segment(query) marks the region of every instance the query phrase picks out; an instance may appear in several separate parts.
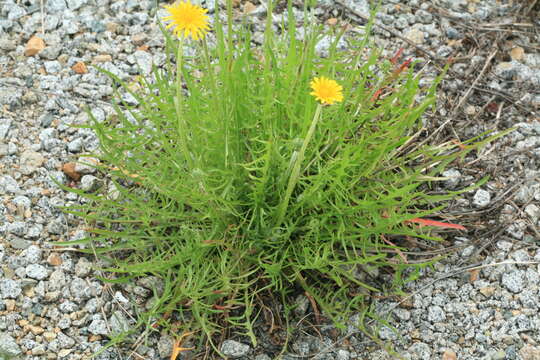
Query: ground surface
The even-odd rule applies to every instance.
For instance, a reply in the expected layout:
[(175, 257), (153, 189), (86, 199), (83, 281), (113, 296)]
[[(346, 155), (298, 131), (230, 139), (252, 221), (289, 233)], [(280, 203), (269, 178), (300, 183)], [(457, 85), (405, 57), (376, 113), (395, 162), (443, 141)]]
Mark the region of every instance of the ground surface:
[[(517, 130), (461, 163), (457, 163), (444, 175), (453, 177), (441, 186), (453, 190), (490, 174), (491, 180), (479, 189), (458, 197), (446, 212), (445, 220), (467, 226), (468, 232), (447, 235), (447, 243), (439, 246), (411, 245), (411, 250), (434, 256), (450, 248), (457, 250), (406, 289), (413, 295), (399, 299), (382, 299), (375, 302), (379, 315), (388, 317), (400, 337), (386, 327), (379, 330), (379, 337), (407, 359), (540, 359), (540, 238), (538, 223), (540, 215), (540, 24), (539, 1), (468, 0), (384, 0), (379, 16), (375, 42), (390, 56), (401, 46), (404, 58), (423, 59), (426, 82), (435, 75), (450, 56), (455, 61), (439, 90), (437, 110), (425, 117), (428, 139), (463, 141), (486, 130), (501, 130), (516, 126)], [(84, 237), (84, 225), (78, 219), (62, 214), (56, 207), (80, 201), (76, 197), (57, 188), (50, 177), (72, 186), (90, 189), (100, 181), (87, 166), (70, 169), (85, 176), (74, 182), (64, 166), (99, 145), (90, 131), (68, 127), (73, 123), (85, 123), (84, 106), (89, 106), (98, 119), (110, 114), (110, 82), (86, 64), (99, 64), (127, 80), (148, 72), (152, 62), (162, 64), (162, 38), (156, 25), (154, 1), (64, 0), (5, 0), (0, 3), (0, 293), (0, 358), (11, 356), (28, 359), (86, 359), (106, 343), (107, 334), (131, 327), (136, 309), (147, 304), (151, 284), (143, 281), (131, 287), (104, 285), (91, 268), (96, 259), (79, 255), (74, 249), (57, 249), (49, 242)], [(309, 301), (301, 296), (298, 323), (285, 359), (387, 359), (394, 358), (360, 333), (339, 334), (330, 326), (315, 325)], [(350, 24), (349, 37), (364, 25), (368, 7), (366, 0), (323, 0), (317, 7), (318, 16), (328, 24)], [(100, 355), (99, 359), (169, 359), (173, 339), (156, 332), (132, 344), (113, 348)], [(222, 351), (231, 358), (272, 359), (280, 341), (263, 320), (257, 330), (261, 337), (257, 349), (230, 333), (222, 344)], [(239, 2), (238, 11), (247, 11), (259, 34), (265, 10), (263, 1)], [(204, 348), (181, 354), (180, 359), (204, 355)], [(320, 42), (318, 50), (324, 52), (329, 41)], [(31, 40), (34, 34), (45, 41)]]

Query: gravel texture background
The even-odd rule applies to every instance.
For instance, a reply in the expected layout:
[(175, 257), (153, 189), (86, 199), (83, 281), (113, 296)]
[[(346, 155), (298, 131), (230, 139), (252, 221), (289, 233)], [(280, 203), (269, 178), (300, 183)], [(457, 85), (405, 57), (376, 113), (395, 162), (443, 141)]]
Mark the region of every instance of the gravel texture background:
[[(540, 117), (540, 2), (501, 0), (383, 0), (374, 39), (388, 57), (404, 46), (404, 58), (424, 59), (421, 69), (427, 82), (437, 74), (440, 61), (452, 57), (455, 61), (440, 89), (437, 110), (424, 116), (429, 137), (463, 140), (490, 129), (517, 127), (516, 131), (448, 170), (442, 189), (457, 189), (490, 174), (489, 183), (454, 200), (447, 212), (447, 220), (468, 226), (467, 233), (449, 235), (446, 243), (426, 248), (414, 243), (411, 248), (435, 255), (449, 249), (456, 250), (408, 286), (409, 297), (376, 300), (377, 313), (388, 318), (397, 331), (382, 327), (378, 335), (406, 359), (540, 359), (540, 231)], [(92, 132), (68, 126), (86, 123), (85, 105), (100, 120), (111, 114), (110, 97), (112, 91), (111, 82), (88, 65), (96, 63), (127, 81), (149, 73), (152, 63), (160, 65), (164, 62), (162, 37), (156, 23), (156, 3), (152, 0), (44, 0), (13, 0), (2, 0), (0, 8), (0, 359), (87, 359), (105, 344), (108, 335), (133, 327), (136, 309), (148, 305), (153, 279), (143, 279), (134, 286), (106, 285), (95, 278), (95, 258), (82, 256), (73, 249), (57, 249), (49, 242), (80, 239), (85, 234), (82, 221), (59, 212), (58, 206), (76, 204), (80, 199), (59, 189), (51, 180), (88, 190), (104, 185), (91, 167), (75, 163), (82, 154), (99, 146)], [(284, 359), (395, 359), (359, 332), (338, 333), (332, 326), (316, 324), (308, 299), (299, 295), (296, 330)], [(220, 346), (229, 359), (274, 359), (283, 339), (262, 318), (257, 330), (261, 342), (256, 349), (244, 339), (229, 333)], [(366, 0), (322, 0), (314, 11), (326, 25), (350, 23), (347, 37), (357, 36), (371, 7)], [(133, 339), (138, 341), (105, 351), (98, 359), (166, 359), (170, 356), (173, 339), (157, 332)], [(266, 1), (236, 1), (238, 13), (245, 12), (254, 24), (255, 40), (260, 40)], [(179, 358), (204, 358), (204, 348), (180, 354)], [(317, 47), (323, 54), (328, 48), (330, 39), (325, 37)]]

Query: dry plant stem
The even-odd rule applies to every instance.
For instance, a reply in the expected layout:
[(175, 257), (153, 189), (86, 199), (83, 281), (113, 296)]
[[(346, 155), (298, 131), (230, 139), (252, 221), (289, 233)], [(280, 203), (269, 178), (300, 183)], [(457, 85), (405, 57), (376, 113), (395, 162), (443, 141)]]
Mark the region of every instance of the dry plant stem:
[(472, 90), (483, 76), (492, 60), (497, 53), (499, 51), (495, 50), (490, 54), (485, 62), (483, 67), (480, 73), (476, 78), (473, 83), (466, 92), (460, 100), (458, 104), (454, 109), (452, 113), (450, 118), (453, 118), (468, 98)]
[(323, 105), (319, 104), (317, 108), (309, 129), (307, 133), (292, 169), (285, 195), (279, 206), (276, 224), (275, 226), (278, 227), (280, 226), (282, 222), (293, 191), (298, 181), (299, 176), (300, 172), (301, 163), (303, 162), (305, 151), (314, 133), (317, 124), (319, 120)]
[(192, 160), (187, 147), (188, 140), (187, 137), (187, 128), (185, 120), (182, 114), (182, 73), (183, 51), (183, 38), (180, 38), (178, 46), (176, 62), (177, 69), (176, 70), (177, 74), (176, 81), (176, 96), (174, 100), (176, 114), (177, 116), (177, 130), (179, 135), (181, 139), (181, 145), (183, 153), (189, 168), (192, 168)]
[[(421, 52), (427, 55), (431, 58), (437, 60), (443, 60), (428, 50), (416, 44), (412, 41), (403, 36), (398, 32), (389, 27), (383, 25), (377, 22), (373, 22), (373, 26), (378, 27), (388, 32), (402, 40), (415, 48)], [(342, 7), (346, 9), (351, 13), (357, 17), (369, 23), (369, 17), (363, 15), (353, 9), (342, 1), (338, 0), (335, 2)]]

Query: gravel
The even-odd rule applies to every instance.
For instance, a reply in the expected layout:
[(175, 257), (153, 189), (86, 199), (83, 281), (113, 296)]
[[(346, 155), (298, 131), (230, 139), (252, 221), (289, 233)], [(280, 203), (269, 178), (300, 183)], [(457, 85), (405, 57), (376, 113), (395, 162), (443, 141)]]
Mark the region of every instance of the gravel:
[(222, 344), (220, 349), (223, 354), (231, 358), (237, 359), (247, 355), (250, 351), (250, 346), (233, 340), (225, 340)]
[[(151, 305), (153, 291), (164, 292), (163, 282), (153, 277), (138, 280), (135, 285), (103, 285), (94, 269), (104, 265), (80, 253), (55, 248), (51, 242), (85, 238), (85, 222), (61, 211), (59, 207), (81, 203), (80, 197), (61, 190), (53, 180), (91, 193), (105, 186), (113, 197), (115, 190), (96, 171), (97, 160), (82, 155), (97, 148), (97, 138), (87, 129), (69, 126), (86, 124), (88, 109), (100, 122), (113, 112), (110, 99), (113, 89), (111, 82), (90, 65), (99, 65), (128, 82), (164, 64), (162, 36), (154, 18), (154, 0), (46, 0), (43, 25), (39, 0), (5, 1), (0, 4), (0, 198), (0, 357), (16, 357), (76, 360), (88, 358), (106, 344), (108, 336), (132, 328), (142, 306)], [(441, 175), (446, 179), (433, 183), (434, 191), (460, 190), (477, 182), (486, 174), (491, 178), (480, 187), (460, 194), (448, 208), (453, 223), (465, 222), (467, 234), (447, 233), (447, 241), (461, 248), (432, 267), (419, 270), (419, 278), (404, 288), (412, 297), (374, 300), (373, 308), (393, 326), (378, 329), (379, 336), (406, 359), (505, 359), (528, 360), (540, 359), (539, 276), (540, 180), (540, 92), (540, 56), (537, 50), (538, 36), (528, 30), (533, 27), (512, 25), (530, 23), (539, 16), (517, 16), (523, 2), (501, 3), (491, 0), (466, 1), (444, 0), (383, 0), (377, 21), (440, 58), (455, 58), (449, 74), (440, 85), (437, 107), (422, 120), (428, 132), (449, 121), (448, 138), (458, 141), (479, 135), (485, 131), (517, 128), (503, 139), (455, 163)], [(312, 333), (313, 310), (307, 296), (297, 294), (293, 335), (283, 359), (389, 359), (393, 358), (352, 326), (345, 335), (325, 323)], [(279, 354), (275, 342), (284, 340), (274, 333), (271, 341), (263, 316), (254, 324), (259, 344), (254, 348), (248, 338), (232, 334), (218, 346), (228, 358), (267, 360)], [(338, 50), (348, 49), (350, 39), (361, 35), (364, 22), (340, 4), (366, 17), (371, 9), (367, 0), (320, 1), (314, 11), (323, 23), (341, 16), (352, 24), (338, 43)], [(373, 40), (388, 59), (404, 46), (403, 59), (419, 59), (426, 85), (439, 72), (427, 56), (386, 30), (375, 27)], [(175, 339), (155, 331), (135, 350), (144, 359), (169, 358)], [(253, 39), (261, 39), (267, 1), (252, 0), (256, 8), (246, 19), (253, 22)], [(455, 117), (452, 112), (480, 73), (495, 46), (498, 52)], [(128, 359), (132, 343), (102, 352), (96, 359)], [(25, 56), (25, 46), (33, 34), (42, 38), (47, 46), (34, 56)], [(323, 36), (316, 49), (322, 54), (328, 53), (333, 36)], [(73, 68), (76, 63), (86, 63), (86, 73), (77, 73)], [(74, 179), (63, 166), (74, 162)], [(288, 19), (284, 14), (277, 15), (275, 26)], [(294, 7), (294, 15), (302, 19), (302, 10)], [(204, 2), (213, 13), (214, 0)], [(467, 271), (470, 264), (481, 265), (479, 269)], [(493, 41), (495, 35), (506, 36), (504, 41)], [(484, 26), (480, 32), (473, 30), (480, 21)], [(380, 274), (382, 283), (391, 280)]]

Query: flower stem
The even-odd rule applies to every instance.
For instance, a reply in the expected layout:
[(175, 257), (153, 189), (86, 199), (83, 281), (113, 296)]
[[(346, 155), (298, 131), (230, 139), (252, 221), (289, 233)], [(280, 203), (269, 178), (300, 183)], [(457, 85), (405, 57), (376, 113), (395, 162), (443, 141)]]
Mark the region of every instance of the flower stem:
[(182, 94), (182, 74), (183, 52), (183, 39), (184, 38), (180, 37), (177, 51), (176, 64), (176, 96), (174, 100), (176, 114), (177, 116), (177, 130), (181, 140), (181, 149), (184, 154), (184, 156), (190, 169), (192, 166), (192, 159), (187, 146), (188, 142), (187, 131), (187, 124), (183, 116), (182, 111), (182, 105), (183, 101)]
[(289, 179), (285, 195), (280, 204), (278, 208), (276, 227), (281, 225), (293, 191), (298, 181), (300, 175), (300, 171), (301, 165), (303, 161), (307, 147), (315, 131), (316, 126), (320, 118), (321, 113), (322, 109), (322, 105), (320, 103), (317, 108), (309, 129), (304, 139), (301, 147), (292, 169)]

